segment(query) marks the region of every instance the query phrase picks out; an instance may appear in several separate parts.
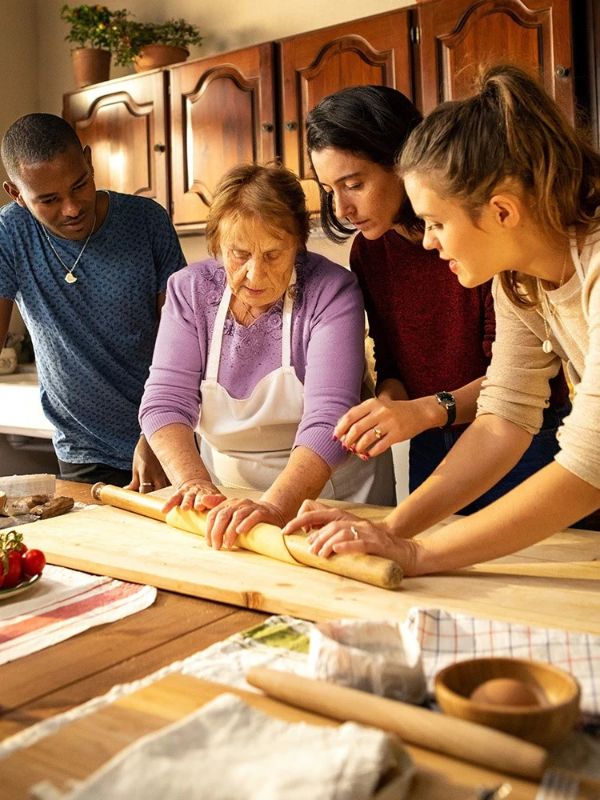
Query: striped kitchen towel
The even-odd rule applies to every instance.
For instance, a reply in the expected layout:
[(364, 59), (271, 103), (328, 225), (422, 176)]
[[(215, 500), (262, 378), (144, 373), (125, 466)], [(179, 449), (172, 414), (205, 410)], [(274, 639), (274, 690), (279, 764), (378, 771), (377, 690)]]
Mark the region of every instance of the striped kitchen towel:
[(469, 659), (493, 656), (525, 659), (549, 663), (570, 673), (579, 681), (581, 688), (581, 709), (585, 716), (592, 719), (600, 718), (600, 636), (558, 629), (541, 628), (522, 624), (482, 618), (436, 609), (411, 608), (405, 624), (420, 642), (423, 664), (429, 689), (432, 693), (434, 678), (438, 671), (452, 663)]
[(39, 581), (22, 593), (3, 597), (0, 593), (0, 665), (4, 664), (69, 638), (93, 626), (111, 622), (130, 615), (150, 606), (156, 598), (156, 587), (134, 584), (54, 566), (47, 565)]

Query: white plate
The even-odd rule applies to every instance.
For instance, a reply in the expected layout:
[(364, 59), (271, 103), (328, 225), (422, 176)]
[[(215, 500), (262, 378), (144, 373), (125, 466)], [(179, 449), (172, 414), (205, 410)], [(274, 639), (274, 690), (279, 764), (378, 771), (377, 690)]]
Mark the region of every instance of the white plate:
[(7, 589), (0, 589), (0, 601), (16, 595), (26, 591), (36, 583), (41, 578), (41, 574), (38, 574), (23, 582), (23, 581), (15, 586)]

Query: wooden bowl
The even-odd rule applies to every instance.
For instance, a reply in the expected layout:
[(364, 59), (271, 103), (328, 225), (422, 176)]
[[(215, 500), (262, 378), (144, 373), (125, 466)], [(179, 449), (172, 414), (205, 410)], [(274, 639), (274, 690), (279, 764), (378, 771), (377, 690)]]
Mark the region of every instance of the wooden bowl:
[[(490, 657), (457, 662), (440, 671), (435, 678), (435, 695), (440, 708), (447, 714), (500, 730), (547, 748), (552, 747), (568, 735), (578, 720), (579, 716), (580, 687), (576, 679), (563, 670), (545, 663), (514, 659)], [(483, 702), (471, 698), (472, 693), (489, 680), (506, 679), (520, 683), (514, 687), (535, 696), (535, 704), (527, 705), (500, 704), (489, 702), (490, 698)]]

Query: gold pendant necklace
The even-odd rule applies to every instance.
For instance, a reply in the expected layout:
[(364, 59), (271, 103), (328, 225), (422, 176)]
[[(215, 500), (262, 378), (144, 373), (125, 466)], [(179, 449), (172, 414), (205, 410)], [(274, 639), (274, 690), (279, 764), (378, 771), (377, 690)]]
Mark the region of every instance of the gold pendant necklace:
[(78, 278), (73, 273), (79, 262), (94, 231), (96, 220), (96, 214), (95, 214), (91, 230), (87, 237), (81, 250), (72, 266), (70, 267), (64, 262), (54, 246), (44, 226), (39, 223), (42, 230), (54, 254), (66, 271), (64, 279), (69, 285), (77, 282)]

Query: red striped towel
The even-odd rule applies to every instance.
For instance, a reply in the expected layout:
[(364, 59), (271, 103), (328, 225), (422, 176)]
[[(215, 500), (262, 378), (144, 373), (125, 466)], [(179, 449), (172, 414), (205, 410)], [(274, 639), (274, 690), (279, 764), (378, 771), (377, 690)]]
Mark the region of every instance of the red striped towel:
[(421, 644), (423, 663), (429, 690), (433, 692), (433, 681), (437, 672), (449, 664), (473, 658), (495, 656), (525, 659), (549, 663), (570, 673), (579, 681), (581, 688), (581, 709), (585, 716), (594, 719), (600, 717), (600, 636), (558, 629), (551, 629), (482, 618), (435, 609), (412, 608), (405, 623)]
[(129, 583), (48, 565), (39, 581), (26, 591), (13, 597), (0, 598), (0, 665), (55, 644), (96, 625), (107, 623), (130, 615), (150, 606), (156, 598), (155, 587)]

